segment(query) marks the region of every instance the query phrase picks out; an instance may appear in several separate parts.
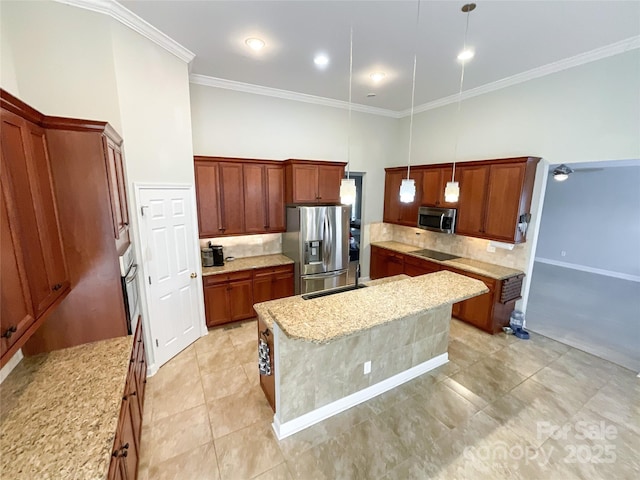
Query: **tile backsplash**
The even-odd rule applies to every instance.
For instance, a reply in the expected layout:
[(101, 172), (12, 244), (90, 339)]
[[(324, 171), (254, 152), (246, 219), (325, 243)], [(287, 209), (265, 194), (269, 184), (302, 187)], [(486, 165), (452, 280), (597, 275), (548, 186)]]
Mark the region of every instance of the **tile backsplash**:
[(233, 256), (237, 258), (265, 255), (282, 253), (282, 234), (278, 233), (266, 234), (250, 235), (231, 237), (221, 237), (206, 239), (200, 239), (200, 244), (201, 248), (207, 247), (210, 240), (213, 245), (223, 245), (224, 257)]
[(422, 248), (426, 248), (457, 255), (503, 266), (526, 271), (529, 253), (526, 244), (515, 245), (513, 250), (498, 248), (493, 252), (487, 252), (488, 240), (470, 237), (433, 232), (416, 228), (379, 222), (370, 224), (370, 242), (394, 241)]

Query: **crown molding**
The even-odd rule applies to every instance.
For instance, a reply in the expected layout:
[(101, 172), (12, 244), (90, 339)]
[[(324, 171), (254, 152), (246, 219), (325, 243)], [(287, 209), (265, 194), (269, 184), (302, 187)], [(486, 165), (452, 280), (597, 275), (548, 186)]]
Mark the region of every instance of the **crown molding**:
[(103, 14), (108, 15), (163, 48), (167, 51), (186, 63), (190, 64), (194, 58), (195, 54), (147, 22), (126, 8), (115, 0), (54, 0), (54, 1), (65, 4)]
[[(508, 87), (565, 70), (599, 60), (640, 48), (640, 36), (635, 36), (627, 39), (555, 62), (548, 64), (465, 91), (461, 95), (455, 94), (414, 107), (414, 114), (427, 111), (457, 102), (459, 98), (464, 100)], [(410, 115), (410, 108), (396, 112), (399, 119)]]
[[(349, 102), (323, 97), (296, 92), (229, 80), (197, 74), (190, 74), (190, 83), (200, 85), (225, 89), (266, 96), (319, 105), (349, 110)], [(354, 111), (395, 118), (399, 118), (399, 112), (396, 111), (352, 103), (350, 108)]]

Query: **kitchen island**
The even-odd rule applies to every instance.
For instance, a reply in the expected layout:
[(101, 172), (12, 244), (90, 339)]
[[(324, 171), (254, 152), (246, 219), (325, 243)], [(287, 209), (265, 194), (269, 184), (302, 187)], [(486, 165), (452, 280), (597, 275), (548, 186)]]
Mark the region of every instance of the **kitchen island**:
[(298, 296), (265, 302), (254, 306), (259, 318), (259, 336), (269, 344), (271, 375), (261, 375), (263, 389), (273, 403), (275, 413), (273, 426), (278, 438), (283, 438), (380, 394), (446, 363), (452, 304), (488, 292), (483, 282), (450, 272), (445, 271), (421, 276), (377, 283), (364, 288), (308, 300)]

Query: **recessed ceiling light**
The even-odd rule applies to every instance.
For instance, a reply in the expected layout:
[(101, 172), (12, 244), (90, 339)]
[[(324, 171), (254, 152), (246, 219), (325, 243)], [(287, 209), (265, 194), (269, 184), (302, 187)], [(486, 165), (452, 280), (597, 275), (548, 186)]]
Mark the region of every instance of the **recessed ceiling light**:
[(371, 74), (370, 77), (373, 81), (377, 83), (378, 82), (385, 78), (386, 74), (383, 72), (375, 72)]
[(260, 50), (265, 46), (265, 42), (258, 38), (252, 37), (246, 39), (245, 42), (249, 47), (255, 51), (259, 51)]
[(474, 57), (475, 53), (473, 49), (466, 49), (462, 51), (457, 55), (458, 60), (463, 61), (463, 62), (471, 59)]
[(314, 62), (318, 67), (323, 68), (327, 66), (329, 62), (329, 59), (327, 55), (321, 54), (319, 54), (314, 57)]

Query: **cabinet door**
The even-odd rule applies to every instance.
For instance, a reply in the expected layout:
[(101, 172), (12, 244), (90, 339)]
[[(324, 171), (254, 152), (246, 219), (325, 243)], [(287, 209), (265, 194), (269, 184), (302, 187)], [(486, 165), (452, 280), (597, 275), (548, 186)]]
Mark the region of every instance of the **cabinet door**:
[(318, 203), (318, 167), (315, 165), (304, 165), (294, 164), (291, 168), (292, 176), (293, 198), (293, 203)]
[(231, 321), (241, 320), (253, 317), (254, 315), (253, 307), (252, 280), (247, 280), (233, 281), (229, 283), (228, 291), (229, 295), (229, 301), (230, 317)]
[(25, 254), (24, 263), (33, 305), (35, 316), (39, 316), (61, 295), (68, 293), (69, 284), (61, 240), (51, 174), (43, 129), (23, 119), (3, 110), (1, 127), (3, 174), (7, 175), (7, 192), (11, 202), (7, 206), (10, 218), (17, 220), (11, 228), (20, 240), (22, 249)]
[(386, 172), (385, 179), (384, 204), (383, 217), (384, 222), (391, 223), (400, 223), (401, 219), (401, 204), (399, 198), (399, 192), (402, 179), (405, 178), (405, 173), (393, 171), (395, 172)]
[(228, 300), (227, 283), (217, 284), (218, 285), (206, 286), (204, 289), (206, 320), (207, 327), (212, 327), (216, 325), (224, 324), (230, 321), (230, 313)]
[(488, 236), (500, 240), (515, 241), (522, 188), (526, 166), (525, 162), (515, 164), (507, 164), (491, 165), (489, 173), (489, 182), (488, 186), (486, 218), (484, 232)]
[(457, 175), (460, 186), (460, 193), (458, 205), (456, 233), (470, 235), (482, 234), (484, 230), (485, 200), (485, 196), (489, 172), (488, 166), (465, 166), (457, 169)]
[(272, 299), (276, 299), (288, 297), (294, 295), (294, 278), (293, 267), (285, 269), (281, 269), (275, 272), (272, 278)]
[(4, 354), (24, 333), (35, 321), (32, 303), (22, 261), (22, 256), (19, 243), (16, 243), (11, 231), (5, 198), (6, 191), (2, 183), (6, 178), (3, 168), (0, 184), (0, 220), (1, 234), (0, 247), (1, 251), (0, 289), (1, 293), (0, 316), (0, 356)]
[(340, 185), (341, 181), (344, 176), (344, 167), (340, 166), (330, 166), (318, 165), (318, 201), (324, 203), (340, 203)]
[(243, 181), (243, 165), (239, 163), (220, 163), (219, 166), (222, 221), (223, 232), (225, 235), (240, 234), (244, 233), (244, 204)]
[(439, 206), (440, 200), (443, 194), (439, 190), (442, 183), (442, 169), (438, 168), (430, 168), (423, 171), (422, 192), (421, 204), (425, 206)]
[(219, 172), (218, 163), (206, 161), (195, 161), (195, 180), (198, 216), (199, 238), (208, 238), (222, 234), (222, 227), (220, 219), (220, 203), (219, 180)]
[(261, 233), (267, 231), (268, 227), (267, 212), (267, 203), (265, 169), (264, 165), (254, 164), (244, 164), (243, 169), (244, 203), (244, 220), (246, 233)]
[[(136, 444), (139, 448), (139, 441), (141, 433), (142, 420), (141, 409), (140, 409), (138, 385), (136, 381), (136, 367), (134, 363), (132, 363), (130, 368), (127, 382), (125, 388), (125, 393), (124, 397), (126, 398), (131, 417)], [(135, 362), (135, 358), (131, 359)]]
[(404, 259), (404, 274), (411, 276), (418, 276), (430, 273), (433, 273), (441, 270), (440, 265), (436, 263), (406, 255)]
[(272, 290), (273, 276), (270, 271), (258, 271), (254, 273), (253, 286), (253, 302), (254, 304), (272, 300)]
[(136, 400), (129, 398), (123, 401), (122, 407), (124, 414), (120, 439), (120, 458), (124, 465), (127, 479), (135, 479), (137, 475), (138, 459), (137, 439), (139, 438), (136, 433), (131, 411), (131, 404), (136, 404)]
[(124, 168), (122, 155), (120, 147), (107, 137), (103, 137), (106, 158), (109, 189), (114, 229), (114, 236), (116, 240), (125, 237), (125, 244), (128, 240), (128, 229), (129, 223), (124, 172)]
[[(409, 178), (414, 180), (416, 191), (413, 202), (409, 203), (404, 203), (400, 202), (401, 207), (400, 222), (402, 225), (416, 227), (418, 222), (418, 210), (421, 202), (422, 184), (422, 171), (412, 170), (410, 172)], [(406, 172), (402, 177), (406, 179)], [(399, 186), (397, 194), (399, 199)]]
[(388, 277), (403, 274), (404, 272), (404, 262), (403, 255), (394, 253), (390, 253), (386, 255), (386, 276)]
[(384, 277), (385, 266), (384, 261), (384, 256), (381, 251), (379, 247), (371, 246), (370, 269), (370, 278), (373, 280), (378, 279)]
[(493, 291), (488, 292), (490, 293), (483, 294), (461, 302), (461, 311), (458, 316), (463, 320), (485, 331), (492, 333), (492, 315), (494, 299)]
[(280, 166), (267, 165), (265, 168), (266, 180), (266, 186), (267, 190), (265, 199), (267, 211), (267, 230), (270, 232), (283, 232), (286, 230), (285, 215), (285, 196), (284, 173), (284, 168)]

